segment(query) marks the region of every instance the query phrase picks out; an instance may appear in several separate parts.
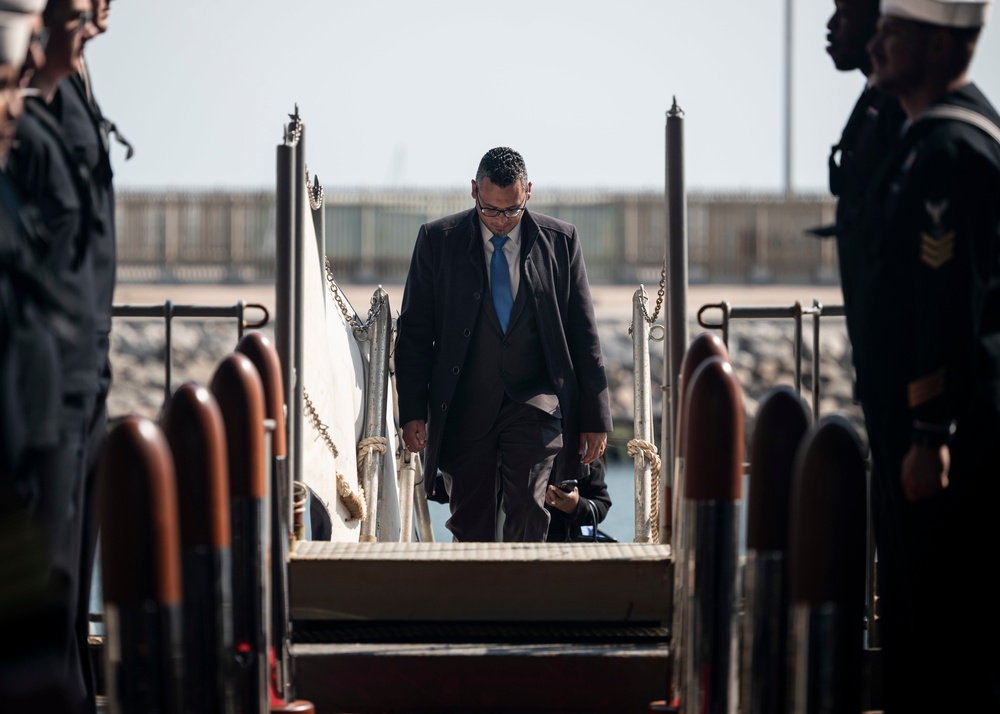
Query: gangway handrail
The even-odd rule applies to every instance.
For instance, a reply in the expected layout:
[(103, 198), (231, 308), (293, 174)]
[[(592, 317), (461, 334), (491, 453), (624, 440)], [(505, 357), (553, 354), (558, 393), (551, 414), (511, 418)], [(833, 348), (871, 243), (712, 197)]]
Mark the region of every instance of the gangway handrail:
[[(706, 304), (699, 308), (697, 315), (698, 324), (703, 328), (721, 330), (723, 343), (728, 347), (730, 324), (734, 319), (765, 319), (770, 320), (795, 319), (794, 356), (795, 372), (794, 385), (797, 393), (801, 395), (802, 383), (802, 367), (803, 317), (810, 316), (813, 322), (812, 387), (812, 409), (814, 420), (819, 418), (820, 353), (819, 349), (820, 333), (820, 321), (822, 317), (845, 317), (845, 310), (842, 304), (825, 306), (815, 298), (811, 306), (804, 308), (799, 300), (789, 306), (734, 306), (728, 301)], [(722, 316), (719, 322), (708, 322), (705, 317), (706, 311), (716, 309), (721, 310)]]
[[(376, 292), (376, 297), (379, 303), (378, 317), (371, 326), (368, 382), (366, 390), (365, 432), (366, 437), (358, 447), (367, 446), (358, 455), (358, 478), (363, 493), (368, 500), (368, 518), (362, 520), (359, 539), (363, 542), (374, 542), (378, 540), (379, 532), (380, 503), (382, 499), (381, 473), (383, 460), (386, 453), (386, 396), (388, 384), (390, 341), (390, 326), (388, 296), (380, 285)], [(375, 448), (376, 441), (381, 448)]]
[[(173, 393), (172, 384), (172, 322), (174, 318), (235, 318), (237, 325), (237, 341), (242, 338), (247, 329), (261, 329), (268, 324), (270, 317), (269, 311), (264, 305), (242, 301), (229, 305), (176, 305), (169, 299), (160, 304), (133, 305), (129, 304), (115, 304), (112, 308), (112, 316), (123, 318), (164, 318), (165, 326), (164, 386), (164, 404)], [(247, 309), (260, 310), (263, 314), (262, 318), (251, 322), (246, 319)]]
[(651, 321), (645, 312), (647, 297), (643, 284), (633, 294), (632, 309), (632, 320), (629, 329), (633, 345), (633, 400), (634, 438), (628, 442), (628, 454), (634, 458), (635, 500), (635, 523), (634, 542), (639, 543), (659, 543), (659, 515), (661, 499), (660, 462), (653, 436), (653, 419), (649, 343), (651, 336)]

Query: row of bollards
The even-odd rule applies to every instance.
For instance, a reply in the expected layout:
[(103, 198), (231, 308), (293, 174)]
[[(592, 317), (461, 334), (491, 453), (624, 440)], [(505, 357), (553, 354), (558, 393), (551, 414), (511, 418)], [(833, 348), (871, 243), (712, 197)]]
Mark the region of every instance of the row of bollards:
[[(856, 714), (861, 711), (866, 552), (866, 476), (861, 441), (846, 419), (832, 415), (810, 425), (809, 410), (793, 388), (776, 387), (762, 399), (750, 443), (745, 532), (741, 516), (744, 479), (744, 413), (741, 388), (721, 339), (705, 332), (691, 343), (678, 374), (678, 419), (673, 484), (674, 509), (668, 513), (675, 567), (674, 614), (671, 641), (673, 664), (669, 701), (651, 704), (650, 711), (759, 714), (822, 712)], [(745, 534), (745, 562), (740, 562), (740, 537)]]
[(279, 359), (271, 342), (261, 333), (248, 333), (218, 366), (208, 388), (188, 382), (171, 395), (158, 422), (136, 416), (125, 417), (110, 433), (100, 465), (100, 498), (105, 637), (103, 651), (108, 710), (114, 714), (166, 713), (261, 714), (268, 712), (313, 712), (311, 704), (294, 700), (289, 669), (286, 586), (283, 567), (289, 546), (288, 491), (284, 434), (284, 403)]

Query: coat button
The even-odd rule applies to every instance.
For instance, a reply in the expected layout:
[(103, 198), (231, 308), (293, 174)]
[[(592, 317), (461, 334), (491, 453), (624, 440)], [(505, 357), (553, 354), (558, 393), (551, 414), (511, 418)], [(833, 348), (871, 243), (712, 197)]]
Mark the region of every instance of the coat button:
[(471, 335), (471, 330), (468, 328), (467, 328), (463, 330), (463, 336), (468, 337)]
[(477, 291), (473, 293), (473, 299), (477, 301), (481, 299), (481, 293)]
[(446, 411), (447, 409), (447, 403), (442, 403), (441, 406), (441, 411)]
[(454, 375), (458, 375), (460, 371), (460, 369), (458, 366), (454, 366), (452, 371)]

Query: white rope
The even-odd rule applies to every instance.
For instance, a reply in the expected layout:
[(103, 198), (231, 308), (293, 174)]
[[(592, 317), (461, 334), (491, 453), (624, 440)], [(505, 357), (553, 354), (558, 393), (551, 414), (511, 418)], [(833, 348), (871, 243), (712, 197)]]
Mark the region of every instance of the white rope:
[(638, 438), (630, 440), (627, 444), (627, 454), (633, 459), (641, 453), (650, 465), (651, 471), (651, 530), (653, 542), (659, 542), (659, 515), (660, 505), (659, 501), (661, 460), (656, 445), (647, 441)]
[(366, 458), (370, 456), (373, 451), (377, 451), (384, 456), (387, 452), (387, 439), (384, 437), (368, 437), (361, 440), (358, 445), (358, 451), (357, 464), (359, 473)]

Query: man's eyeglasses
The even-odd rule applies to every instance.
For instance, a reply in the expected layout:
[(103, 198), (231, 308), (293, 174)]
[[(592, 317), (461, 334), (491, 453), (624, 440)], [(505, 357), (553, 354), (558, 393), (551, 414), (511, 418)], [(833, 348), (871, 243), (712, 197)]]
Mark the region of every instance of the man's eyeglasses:
[(484, 208), (479, 200), (478, 195), (476, 199), (479, 210), (484, 217), (494, 218), (498, 217), (502, 214), (508, 218), (516, 218), (525, 210), (527, 198), (520, 208), (506, 209), (502, 209)]
[(37, 43), (41, 48), (42, 50), (46, 50), (49, 39), (49, 29), (44, 27), (30, 35), (30, 43), (33, 44)]

